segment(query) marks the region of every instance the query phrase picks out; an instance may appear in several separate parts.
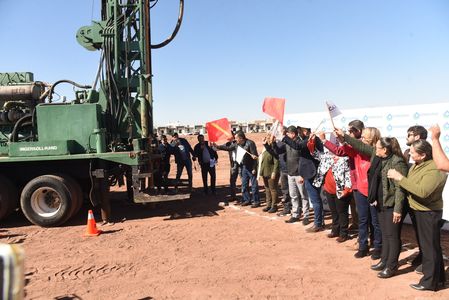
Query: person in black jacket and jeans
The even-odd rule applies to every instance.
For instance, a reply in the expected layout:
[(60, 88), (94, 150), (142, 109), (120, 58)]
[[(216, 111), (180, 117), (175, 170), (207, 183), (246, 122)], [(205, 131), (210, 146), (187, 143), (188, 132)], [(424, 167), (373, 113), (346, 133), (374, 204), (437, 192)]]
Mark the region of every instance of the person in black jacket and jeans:
[[(237, 150), (238, 153), (238, 147), (242, 148), (241, 151), (246, 151), (240, 163), (240, 170), (242, 185), (241, 184), (243, 200), (242, 206), (250, 205), (252, 201), (251, 208), (260, 207), (260, 200), (258, 188), (257, 177), (257, 161), (258, 155), (256, 146), (254, 141), (247, 139), (243, 131), (238, 131), (235, 136), (236, 138), (236, 143), (229, 146), (218, 146), (214, 143), (213, 146), (220, 150), (231, 151)], [(249, 184), (251, 184), (251, 196), (249, 190)]]
[[(230, 168), (230, 201), (234, 200), (238, 202), (236, 203), (240, 203), (241, 202), (237, 199), (236, 192), (236, 184), (240, 171), (240, 167), (238, 163), (236, 161), (236, 149), (233, 150), (229, 151), (228, 152), (229, 156)], [(234, 132), (233, 134), (232, 132), (232, 140), (231, 140), (220, 146), (215, 146), (215, 149), (221, 150), (225, 150), (221, 148), (227, 148), (231, 146), (232, 145), (236, 145), (235, 136)], [(225, 207), (229, 205), (229, 199), (225, 198), (224, 203)]]
[[(297, 150), (284, 142), (285, 138), (294, 143), (299, 143), (303, 140), (298, 136), (298, 132), (296, 126), (289, 126), (281, 144), (273, 143), (272, 147), (275, 153), (279, 155), (285, 154), (288, 178), (288, 182), (289, 194), (291, 198), (292, 207), (291, 212), (291, 218), (285, 222), (290, 223), (298, 222), (301, 215), (301, 210), (303, 210), (303, 225), (309, 224), (309, 198), (305, 189), (302, 177), (300, 175), (300, 165), (301, 155), (300, 150)], [(302, 206), (300, 206), (300, 199), (302, 202)]]
[[(323, 206), (320, 194), (320, 188), (313, 186), (313, 180), (317, 172), (317, 169), (319, 162), (312, 157), (307, 147), (308, 135), (301, 138), (292, 138), (292, 136), (286, 135), (282, 141), (292, 150), (297, 151), (297, 155), (299, 156), (299, 165), (297, 171), (299, 176), (299, 180), (303, 182), (314, 209), (314, 226), (308, 229), (307, 232), (316, 232), (324, 230)], [(316, 149), (323, 152), (323, 146), (320, 140), (315, 136), (316, 142), (315, 140)], [(297, 130), (293, 125), (288, 128), (289, 133), (291, 131)], [(287, 155), (287, 164), (289, 164), (288, 157), (288, 152)]]
[(212, 194), (216, 194), (216, 188), (215, 190), (216, 180), (216, 170), (215, 166), (218, 159), (217, 152), (211, 148), (208, 144), (208, 142), (204, 140), (204, 136), (201, 134), (197, 136), (198, 142), (194, 147), (194, 156), (196, 157), (201, 168), (204, 191), (205, 194), (208, 194), (208, 189), (207, 176), (209, 172), (211, 179), (211, 190)]
[[(191, 146), (187, 140), (179, 137), (178, 133), (174, 133), (172, 137), (173, 137), (171, 144), (173, 148), (173, 153), (175, 157), (175, 161), (177, 165), (177, 172), (176, 177), (175, 192), (177, 192), (181, 177), (183, 169), (186, 168), (188, 176), (188, 181), (189, 191), (192, 192), (192, 181), (193, 177), (192, 170), (192, 160), (195, 161), (195, 157)], [(194, 156), (191, 158), (191, 154)]]

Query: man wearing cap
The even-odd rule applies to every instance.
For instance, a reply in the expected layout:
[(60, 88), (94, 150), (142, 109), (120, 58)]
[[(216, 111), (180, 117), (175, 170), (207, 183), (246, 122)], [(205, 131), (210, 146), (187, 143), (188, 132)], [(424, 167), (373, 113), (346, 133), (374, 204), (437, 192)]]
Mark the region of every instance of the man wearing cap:
[[(289, 193), (292, 205), (291, 218), (285, 222), (290, 223), (298, 222), (301, 214), (300, 196), (302, 200), (302, 208), (304, 216), (303, 223), (305, 225), (309, 224), (309, 202), (307, 193), (303, 183), (303, 179), (300, 175), (300, 167), (301, 151), (292, 146), (294, 144), (303, 142), (298, 135), (297, 129), (294, 125), (287, 128), (287, 132), (282, 141), (282, 145), (280, 147), (276, 142), (272, 145), (274, 152), (280, 155), (285, 153), (286, 165), (287, 165), (288, 183)], [(303, 144), (307, 149), (306, 143)], [(285, 143), (287, 139), (289, 143)]]

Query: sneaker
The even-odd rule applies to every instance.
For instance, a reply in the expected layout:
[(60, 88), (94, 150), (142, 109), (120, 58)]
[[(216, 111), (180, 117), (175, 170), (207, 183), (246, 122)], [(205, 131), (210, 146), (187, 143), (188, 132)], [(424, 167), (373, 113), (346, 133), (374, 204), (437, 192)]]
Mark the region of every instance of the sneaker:
[(251, 208), (255, 208), (260, 207), (260, 203), (255, 203), (251, 205)]
[(355, 258), (360, 258), (364, 257), (368, 255), (368, 250), (358, 250), (354, 255)]
[(241, 206), (248, 206), (252, 204), (248, 201), (243, 201), (245, 202), (242, 202)]
[(310, 224), (310, 222), (308, 218), (303, 218), (302, 222), (303, 226), (308, 226), (306, 225)]
[(306, 232), (311, 233), (315, 233), (321, 231), (325, 230), (324, 229), (324, 227), (322, 226), (315, 226), (315, 225), (311, 227), (306, 229)]
[(268, 207), (268, 206), (262, 209), (264, 210), (261, 211), (265, 212), (268, 212), (271, 208), (272, 207)]
[(294, 223), (299, 221), (299, 218), (295, 217), (291, 217), (291, 218), (285, 221), (285, 223)]
[(371, 259), (373, 260), (376, 260), (381, 258), (381, 249), (376, 248), (372, 251), (371, 255)]

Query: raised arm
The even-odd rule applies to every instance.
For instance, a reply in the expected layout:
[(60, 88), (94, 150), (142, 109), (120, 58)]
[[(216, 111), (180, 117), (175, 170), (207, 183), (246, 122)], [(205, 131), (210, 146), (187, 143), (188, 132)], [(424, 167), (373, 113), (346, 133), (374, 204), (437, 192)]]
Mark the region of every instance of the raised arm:
[(278, 155), (282, 154), (286, 152), (286, 148), (285, 143), (281, 143), (281, 146), (278, 146), (278, 143), (273, 143), (272, 146), (273, 151)]
[(291, 139), (287, 136), (286, 136), (282, 139), (282, 143), (283, 142), (288, 145), (292, 148), (296, 150), (302, 150), (306, 148), (307, 146), (307, 139), (303, 140), (299, 140), (295, 141)]
[(371, 156), (374, 154), (375, 150), (375, 149), (373, 146), (366, 144), (361, 141), (350, 136), (346, 134), (344, 134), (344, 140), (350, 145), (357, 151), (364, 155)]
[(449, 160), (444, 151), (439, 140), (441, 132), (439, 125), (438, 126), (437, 124), (432, 126), (429, 130), (431, 132), (432, 146), (432, 153), (433, 159), (438, 169), (442, 171), (449, 172)]

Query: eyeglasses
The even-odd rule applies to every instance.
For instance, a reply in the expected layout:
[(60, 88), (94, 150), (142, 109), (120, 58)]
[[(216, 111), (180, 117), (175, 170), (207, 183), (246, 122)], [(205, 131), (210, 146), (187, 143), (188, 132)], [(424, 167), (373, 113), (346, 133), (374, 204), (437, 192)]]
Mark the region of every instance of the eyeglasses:
[(414, 136), (416, 135), (412, 133), (408, 133), (407, 136), (408, 137)]

